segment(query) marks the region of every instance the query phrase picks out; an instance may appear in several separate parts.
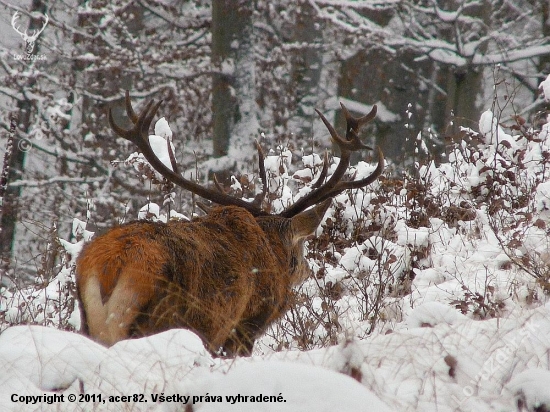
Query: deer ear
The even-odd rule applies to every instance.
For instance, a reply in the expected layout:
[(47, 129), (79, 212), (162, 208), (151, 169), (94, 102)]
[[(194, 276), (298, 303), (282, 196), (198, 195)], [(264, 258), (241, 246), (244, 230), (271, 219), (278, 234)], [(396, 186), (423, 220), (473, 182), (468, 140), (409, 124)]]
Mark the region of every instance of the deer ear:
[(291, 224), (293, 236), (293, 241), (294, 243), (314, 233), (321, 222), (327, 210), (331, 204), (331, 199), (327, 199), (321, 203), (291, 218)]

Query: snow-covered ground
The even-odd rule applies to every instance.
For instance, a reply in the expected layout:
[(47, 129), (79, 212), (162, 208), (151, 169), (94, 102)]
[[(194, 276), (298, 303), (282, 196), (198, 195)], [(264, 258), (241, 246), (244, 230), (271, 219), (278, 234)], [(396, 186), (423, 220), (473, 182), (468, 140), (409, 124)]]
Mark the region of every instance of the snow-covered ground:
[[(323, 252), (309, 256), (315, 275), (297, 291), (303, 299), (291, 318), (284, 319), (256, 343), (253, 357), (232, 359), (211, 358), (198, 337), (186, 330), (174, 330), (145, 338), (120, 342), (108, 349), (79, 334), (58, 329), (79, 326), (78, 314), (70, 304), (72, 279), (69, 266), (45, 288), (22, 291), (1, 291), (0, 310), (8, 326), (0, 335), (0, 411), (300, 411), (550, 411), (550, 273), (550, 196), (548, 124), (540, 131), (517, 128), (513, 135), (494, 121), (494, 115), (487, 111), (480, 119), (479, 134), (464, 131), (478, 143), (460, 144), (449, 152), (449, 163), (419, 162), (415, 186), (404, 182), (377, 182), (369, 190), (337, 196), (318, 237), (327, 236), (332, 243)], [(273, 179), (299, 186), (308, 170), (289, 176), (287, 166), (270, 157), (265, 165), (284, 174)], [(297, 314), (304, 320), (318, 318), (307, 340), (299, 343), (292, 328)], [(373, 166), (362, 162), (352, 170), (357, 179), (369, 173)], [(80, 246), (64, 243), (73, 260)], [(285, 189), (281, 194), (281, 207), (293, 191)], [(75, 224), (74, 232), (89, 238), (81, 225)], [(304, 166), (312, 168), (318, 163), (306, 157)], [(53, 326), (28, 326), (21, 323), (39, 323)], [(329, 300), (323, 292), (334, 291)]]
[[(550, 405), (550, 305), (530, 310), (518, 309), (505, 318), (475, 321), (459, 315), (447, 305), (429, 301), (412, 310), (402, 327), (387, 334), (378, 334), (363, 340), (350, 339), (332, 347), (305, 351), (287, 351), (229, 360), (212, 359), (195, 335), (185, 330), (174, 330), (146, 338), (121, 342), (108, 349), (78, 334), (40, 326), (13, 326), (0, 335), (0, 359), (3, 371), (0, 377), (0, 403), (2, 411), (87, 411), (91, 410), (180, 411), (189, 403), (195, 411), (453, 411), (513, 411), (520, 400), (533, 410), (542, 403)], [(48, 396), (58, 395), (55, 403), (47, 404)], [(118, 401), (112, 396), (130, 396)]]

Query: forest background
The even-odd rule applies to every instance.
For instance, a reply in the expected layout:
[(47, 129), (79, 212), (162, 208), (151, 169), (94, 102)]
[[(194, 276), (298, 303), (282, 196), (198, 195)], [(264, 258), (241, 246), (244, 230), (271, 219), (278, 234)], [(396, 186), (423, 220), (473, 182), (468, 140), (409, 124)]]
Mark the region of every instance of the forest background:
[[(71, 239), (73, 217), (88, 222), (88, 230), (101, 231), (116, 223), (135, 218), (142, 205), (152, 201), (192, 215), (195, 203), (188, 193), (178, 193), (168, 199), (159, 186), (142, 181), (132, 168), (120, 163), (135, 149), (112, 133), (107, 123), (107, 108), (114, 108), (117, 123), (127, 122), (123, 114), (123, 90), (129, 90), (135, 104), (152, 99), (164, 99), (159, 114), (167, 118), (175, 134), (176, 156), (187, 176), (205, 183), (215, 172), (227, 187), (233, 174), (248, 173), (252, 182), (257, 177), (254, 138), (274, 153), (288, 147), (298, 160), (302, 154), (321, 153), (330, 142), (313, 109), (317, 108), (342, 127), (340, 100), (356, 114), (364, 114), (375, 103), (379, 109), (375, 122), (361, 136), (366, 143), (380, 146), (390, 162), (385, 175), (400, 178), (421, 158), (445, 162), (445, 147), (464, 138), (466, 128), (476, 129), (481, 112), (496, 105), (499, 118), (542, 126), (546, 121), (547, 103), (538, 97), (540, 84), (550, 70), (550, 36), (549, 1), (527, 0), (397, 0), (337, 1), (333, 0), (251, 1), (148, 1), (38, 1), (16, 4), (0, 0), (0, 17), (3, 35), (0, 41), (0, 143), (4, 154), (10, 135), (13, 147), (8, 160), (9, 170), (3, 192), (0, 240), (0, 283), (7, 286), (39, 276), (54, 276), (60, 269), (58, 236)], [(25, 43), (15, 28), (32, 33), (44, 28), (36, 40), (33, 60), (23, 60)], [(417, 139), (421, 139), (426, 152), (417, 153)], [(18, 119), (14, 133), (9, 134), (11, 119)], [(504, 86), (504, 91), (495, 96), (497, 86)]]

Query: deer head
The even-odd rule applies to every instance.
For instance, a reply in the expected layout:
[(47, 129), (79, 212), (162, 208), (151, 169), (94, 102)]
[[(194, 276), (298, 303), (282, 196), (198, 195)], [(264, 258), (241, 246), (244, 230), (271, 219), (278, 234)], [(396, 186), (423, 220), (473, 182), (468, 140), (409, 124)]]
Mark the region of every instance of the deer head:
[(272, 215), (261, 209), (267, 183), (262, 150), (257, 142), (263, 190), (252, 203), (233, 197), (220, 190), (209, 189), (185, 178), (177, 171), (172, 153), (171, 169), (157, 158), (149, 142), (148, 130), (161, 103), (149, 102), (138, 116), (134, 111), (127, 91), (126, 96), (126, 111), (134, 126), (128, 130), (118, 127), (109, 110), (109, 122), (114, 132), (136, 145), (153, 168), (172, 183), (219, 205), (211, 209), (207, 215), (188, 222), (173, 221), (162, 223), (138, 221), (115, 227), (86, 245), (77, 261), (76, 278), (78, 294), (81, 304), (83, 330), (107, 346), (129, 337), (149, 335), (172, 328), (185, 327), (198, 333), (213, 353), (250, 355), (255, 340), (274, 321), (282, 316), (291, 304), (292, 288), (304, 281), (310, 271), (303, 254), (304, 240), (316, 231), (333, 197), (347, 189), (364, 187), (371, 183), (382, 173), (384, 162), (382, 152), (378, 149), (378, 166), (370, 176), (360, 180), (343, 180), (352, 152), (366, 148), (360, 141), (357, 134), (360, 127), (375, 118), (376, 106), (364, 117), (354, 118), (342, 104), (347, 123), (346, 135), (342, 138), (322, 114), (317, 112), (341, 151), (340, 162), (328, 180), (328, 158), (326, 154), (321, 174), (310, 192), (278, 214)]
[(19, 12), (15, 12), (12, 18), (11, 23), (14, 30), (22, 37), (26, 44), (26, 51), (29, 56), (33, 52), (36, 40), (45, 28), (49, 21), (48, 15), (44, 14), (44, 22), (42, 28), (34, 30), (32, 34), (28, 35), (26, 30), (23, 32), (20, 31), (18, 26), (16, 26), (16, 20), (20, 17)]

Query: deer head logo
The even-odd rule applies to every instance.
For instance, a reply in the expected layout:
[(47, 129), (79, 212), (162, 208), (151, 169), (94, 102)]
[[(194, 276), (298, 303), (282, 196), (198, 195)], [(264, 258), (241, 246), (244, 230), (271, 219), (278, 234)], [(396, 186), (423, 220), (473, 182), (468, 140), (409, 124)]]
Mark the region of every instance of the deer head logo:
[(19, 26), (15, 24), (17, 24), (17, 20), (20, 16), (19, 12), (15, 12), (12, 19), (11, 23), (14, 30), (22, 37), (26, 44), (26, 53), (30, 55), (33, 52), (36, 40), (45, 28), (49, 21), (48, 15), (44, 14), (44, 20), (42, 28), (33, 30), (33, 33), (29, 35), (26, 29), (23, 33), (19, 30)]

